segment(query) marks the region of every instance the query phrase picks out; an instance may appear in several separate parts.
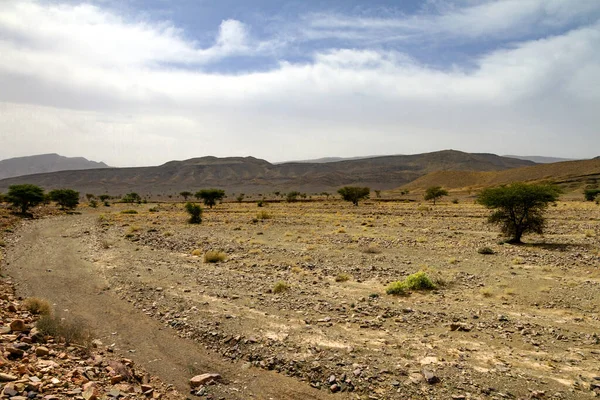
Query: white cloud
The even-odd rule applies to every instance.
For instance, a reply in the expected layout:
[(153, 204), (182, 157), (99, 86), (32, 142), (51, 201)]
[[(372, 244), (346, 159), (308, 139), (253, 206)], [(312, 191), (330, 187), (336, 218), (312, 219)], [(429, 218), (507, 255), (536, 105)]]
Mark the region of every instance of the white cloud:
[[(600, 138), (595, 128), (600, 125), (600, 56), (596, 50), (600, 39), (600, 23), (596, 22), (558, 35), (518, 43), (486, 53), (470, 69), (452, 68), (443, 70), (427, 67), (403, 52), (377, 49), (339, 48), (315, 52), (308, 62), (291, 62), (282, 58), (279, 67), (263, 72), (229, 74), (205, 73), (202, 64), (229, 56), (267, 52), (271, 41), (256, 42), (245, 24), (231, 19), (222, 22), (212, 47), (201, 49), (172, 24), (129, 21), (100, 8), (89, 6), (44, 6), (34, 2), (8, 2), (0, 11), (0, 101), (5, 103), (0, 107), (0, 159), (29, 153), (56, 152), (67, 155), (79, 155), (117, 165), (145, 165), (203, 155), (252, 155), (276, 161), (331, 155), (357, 155), (422, 152), (445, 148), (502, 153), (522, 153), (577, 157), (592, 156), (600, 146)], [(573, 20), (558, 10), (552, 20)], [(176, 68), (173, 64), (195, 65), (199, 68)]]
[(426, 13), (407, 16), (403, 15), (384, 18), (330, 14), (318, 14), (309, 15), (300, 30), (310, 41), (319, 38), (352, 39), (366, 42), (415, 41), (432, 40), (439, 41), (458, 40), (481, 40), (486, 37), (495, 38), (517, 38), (538, 32), (567, 27), (575, 22), (600, 18), (600, 2), (593, 0), (513, 0), (489, 1), (461, 2), (458, 5), (452, 6), (443, 1), (444, 7), (436, 7), (439, 13)]

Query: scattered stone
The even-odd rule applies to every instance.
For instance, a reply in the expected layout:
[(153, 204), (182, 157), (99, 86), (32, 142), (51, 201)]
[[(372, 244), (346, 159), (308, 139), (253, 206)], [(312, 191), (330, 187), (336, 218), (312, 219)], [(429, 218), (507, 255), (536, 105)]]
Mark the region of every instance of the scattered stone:
[(10, 330), (14, 332), (18, 332), (25, 331), (26, 329), (26, 325), (24, 321), (20, 319), (14, 319), (10, 324)]
[(212, 383), (221, 380), (221, 375), (214, 373), (204, 373), (206, 374), (197, 375), (190, 379), (189, 383), (192, 388), (196, 388), (202, 385), (204, 385)]
[(423, 376), (427, 382), (427, 383), (432, 384), (434, 384), (440, 382), (440, 380), (432, 371), (425, 369), (423, 369), (422, 374), (423, 372)]

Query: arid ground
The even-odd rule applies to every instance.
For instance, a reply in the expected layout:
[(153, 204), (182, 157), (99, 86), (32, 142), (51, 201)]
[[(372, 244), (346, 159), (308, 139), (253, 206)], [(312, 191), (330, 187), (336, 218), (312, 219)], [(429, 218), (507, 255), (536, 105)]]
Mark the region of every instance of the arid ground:
[[(547, 234), (524, 237), (527, 244), (519, 246), (502, 244), (497, 228), (485, 223), (489, 211), (465, 198), (458, 203), (425, 204), (369, 201), (357, 207), (335, 200), (306, 203), (274, 203), (260, 208), (254, 203), (226, 203), (204, 211), (202, 225), (189, 225), (182, 204), (116, 205), (94, 209), (81, 207), (81, 215), (65, 215), (27, 221), (6, 239), (3, 271), (18, 283), (18, 295), (46, 297), (65, 313), (83, 317), (101, 339), (185, 393), (188, 379), (197, 373), (216, 372), (224, 376), (224, 383), (208, 387), (201, 395), (222, 398), (488, 399), (521, 398), (569, 399), (590, 398), (600, 394), (600, 208), (593, 203), (563, 202), (549, 208)], [(386, 295), (387, 284), (423, 270), (437, 283), (437, 289), (403, 296)], [(223, 251), (227, 259), (216, 264), (203, 261), (207, 251)], [(479, 254), (481, 248), (489, 247), (494, 254)], [(121, 213), (133, 209), (137, 214)]]

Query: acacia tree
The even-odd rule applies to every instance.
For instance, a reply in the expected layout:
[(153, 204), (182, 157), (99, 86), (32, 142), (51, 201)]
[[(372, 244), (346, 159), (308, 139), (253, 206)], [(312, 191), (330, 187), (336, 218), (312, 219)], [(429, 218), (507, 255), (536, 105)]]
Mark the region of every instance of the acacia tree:
[(221, 201), (225, 195), (225, 190), (210, 188), (212, 189), (204, 189), (196, 192), (194, 196), (198, 199), (202, 199), (205, 205), (211, 208), (215, 205), (217, 201)]
[(357, 206), (359, 201), (364, 199), (368, 199), (370, 194), (370, 188), (366, 187), (361, 187), (347, 186), (338, 190), (338, 194), (339, 193), (343, 200), (348, 201)]
[(26, 214), (28, 209), (41, 203), (45, 200), (44, 192), (43, 189), (35, 185), (29, 184), (21, 184), (19, 185), (14, 185), (10, 186), (6, 196), (5, 197), (8, 202), (12, 204), (13, 207), (20, 209), (20, 213), (24, 215)]
[(49, 192), (49, 198), (54, 201), (63, 209), (74, 209), (79, 203), (79, 192), (71, 189), (56, 189)]
[(138, 193), (134, 192), (130, 192), (132, 193), (127, 193), (122, 199), (121, 201), (125, 203), (136, 203), (141, 204), (142, 200), (141, 196)]
[(425, 201), (432, 200), (434, 205), (436, 204), (436, 200), (439, 199), (444, 196), (448, 196), (448, 191), (444, 189), (440, 186), (434, 186), (426, 189), (424, 196)]
[(559, 188), (550, 185), (536, 184), (527, 184), (518, 182), (507, 186), (502, 186), (484, 189), (478, 196), (477, 202), (488, 208), (496, 210), (488, 217), (488, 222), (500, 225), (503, 233), (510, 237), (507, 243), (521, 243), (521, 236), (526, 233), (542, 233), (545, 226), (545, 219), (543, 214), (549, 204), (557, 200), (561, 192)]
[(185, 199), (183, 200), (186, 201), (187, 201), (188, 197), (192, 196), (194, 194), (191, 192), (187, 191), (183, 191), (178, 194)]

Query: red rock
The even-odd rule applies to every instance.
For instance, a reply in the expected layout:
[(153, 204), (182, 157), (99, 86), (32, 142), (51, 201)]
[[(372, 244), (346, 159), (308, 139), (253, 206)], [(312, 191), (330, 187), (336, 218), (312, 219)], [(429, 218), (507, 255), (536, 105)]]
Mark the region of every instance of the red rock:
[(206, 373), (204, 374), (198, 375), (191, 378), (189, 382), (191, 387), (194, 388), (210, 383), (217, 381), (221, 379), (221, 375), (214, 373)]

